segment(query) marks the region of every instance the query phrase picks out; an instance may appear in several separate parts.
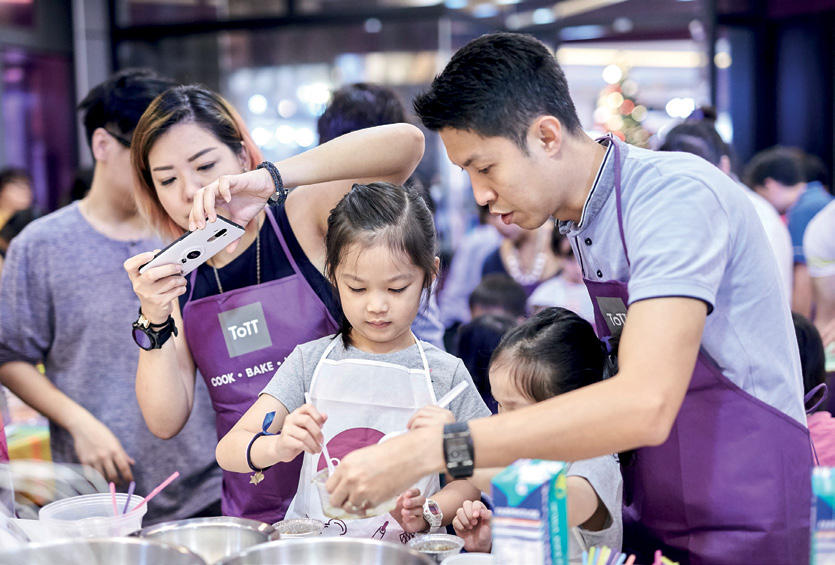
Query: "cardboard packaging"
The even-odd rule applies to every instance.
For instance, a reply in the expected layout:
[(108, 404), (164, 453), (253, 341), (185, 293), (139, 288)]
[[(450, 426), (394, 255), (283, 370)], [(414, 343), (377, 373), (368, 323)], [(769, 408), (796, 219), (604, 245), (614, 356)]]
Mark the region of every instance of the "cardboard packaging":
[(502, 565), (529, 565), (533, 563), (547, 565), (568, 565), (568, 529), (566, 495), (566, 463), (553, 461), (522, 459), (515, 462), (493, 478), (491, 489), (495, 508), (492, 521), (493, 553)]

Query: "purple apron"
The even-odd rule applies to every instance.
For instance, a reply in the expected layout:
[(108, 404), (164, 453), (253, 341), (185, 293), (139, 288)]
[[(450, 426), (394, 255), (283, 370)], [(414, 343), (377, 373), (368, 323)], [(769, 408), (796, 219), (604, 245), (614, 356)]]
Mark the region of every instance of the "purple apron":
[[(252, 405), (260, 392), (272, 378), (277, 368), (297, 345), (334, 333), (338, 327), (324, 304), (307, 282), (290, 252), (270, 209), (266, 207), (266, 215), (294, 272), (291, 276), (191, 301), (196, 279), (196, 270), (190, 275), (191, 293), (183, 311), (186, 338), (196, 365), (206, 382), (216, 414), (217, 438), (222, 438)], [(250, 473), (223, 472), (222, 510), (224, 515), (249, 518), (271, 523), (283, 519), (289, 504), (296, 493), (302, 458), (298, 456), (294, 461), (276, 465), (264, 474), (264, 480), (256, 485), (250, 483)]]
[[(737, 564), (780, 565), (809, 563), (811, 480), (812, 459), (808, 429), (787, 415), (747, 393), (725, 377), (715, 362), (701, 349), (684, 401), (665, 444), (637, 449), (634, 463), (622, 469), (624, 484), (624, 550), (638, 554), (638, 562), (652, 563), (656, 548), (675, 561), (693, 564)], [(594, 306), (596, 327), (601, 338), (612, 334), (613, 329), (625, 322), (628, 300), (627, 284), (617, 281), (598, 282), (584, 279)], [(619, 144), (613, 140), (617, 218), (621, 242), (629, 265), (623, 223), (621, 200), (621, 168)]]

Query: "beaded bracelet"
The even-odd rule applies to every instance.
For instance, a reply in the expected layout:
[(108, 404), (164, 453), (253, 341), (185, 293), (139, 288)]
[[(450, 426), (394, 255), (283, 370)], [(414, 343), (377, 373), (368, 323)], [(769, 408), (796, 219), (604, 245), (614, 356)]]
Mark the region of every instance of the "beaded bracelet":
[(257, 166), (256, 169), (267, 169), (271, 176), (275, 187), (275, 192), (268, 200), (270, 205), (280, 204), (284, 202), (289, 192), (284, 186), (282, 178), (276, 166), (272, 162), (264, 161)]
[(261, 469), (257, 468), (253, 463), (251, 459), (251, 450), (254, 443), (260, 436), (279, 435), (280, 431), (276, 433), (271, 433), (267, 431), (273, 421), (276, 413), (274, 411), (265, 415), (265, 416), (262, 426), (262, 431), (255, 434), (248, 444), (246, 451), (246, 457), (248, 465), (255, 472), (251, 477), (250, 483), (256, 485), (264, 479), (263, 471), (267, 470), (273, 466), (271, 465)]

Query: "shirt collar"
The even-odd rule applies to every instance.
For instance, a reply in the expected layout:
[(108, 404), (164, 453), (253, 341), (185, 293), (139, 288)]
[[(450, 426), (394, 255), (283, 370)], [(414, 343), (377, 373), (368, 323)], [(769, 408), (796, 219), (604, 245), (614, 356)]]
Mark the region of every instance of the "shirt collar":
[(609, 158), (613, 153), (613, 143), (619, 143), (621, 166), (625, 159), (627, 152), (627, 145), (611, 136), (607, 136), (598, 142), (606, 145), (606, 151), (591, 189), (584, 202), (580, 222), (576, 223), (572, 221), (558, 221), (557, 226), (562, 234), (576, 235), (581, 232), (592, 223), (614, 189), (614, 159)]

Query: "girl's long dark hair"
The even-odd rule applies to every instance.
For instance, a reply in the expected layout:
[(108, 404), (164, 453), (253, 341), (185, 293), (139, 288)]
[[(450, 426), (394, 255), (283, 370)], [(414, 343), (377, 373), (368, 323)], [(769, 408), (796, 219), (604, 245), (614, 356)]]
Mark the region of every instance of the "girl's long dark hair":
[[(405, 254), (413, 264), (424, 272), (423, 287), (429, 289), (437, 272), (435, 257), (436, 238), (433, 218), (425, 202), (414, 189), (385, 182), (376, 182), (368, 184), (355, 184), (351, 190), (329, 214), (326, 241), (326, 255), (325, 274), (333, 286), (337, 302), (339, 298), (336, 280), (336, 274), (346, 251), (356, 244), (366, 247), (384, 245), (395, 254)], [(350, 345), (351, 324), (343, 314), (340, 330), (345, 346)]]
[[(596, 383), (617, 373), (617, 347), (619, 334), (607, 340), (609, 345), (598, 339), (591, 324), (575, 313), (564, 308), (552, 307), (538, 313), (506, 333), (493, 354), (490, 364), (490, 370), (500, 367), (505, 369), (519, 391), (530, 400), (538, 402)], [(634, 452), (620, 453), (621, 465), (627, 465), (631, 462)]]

